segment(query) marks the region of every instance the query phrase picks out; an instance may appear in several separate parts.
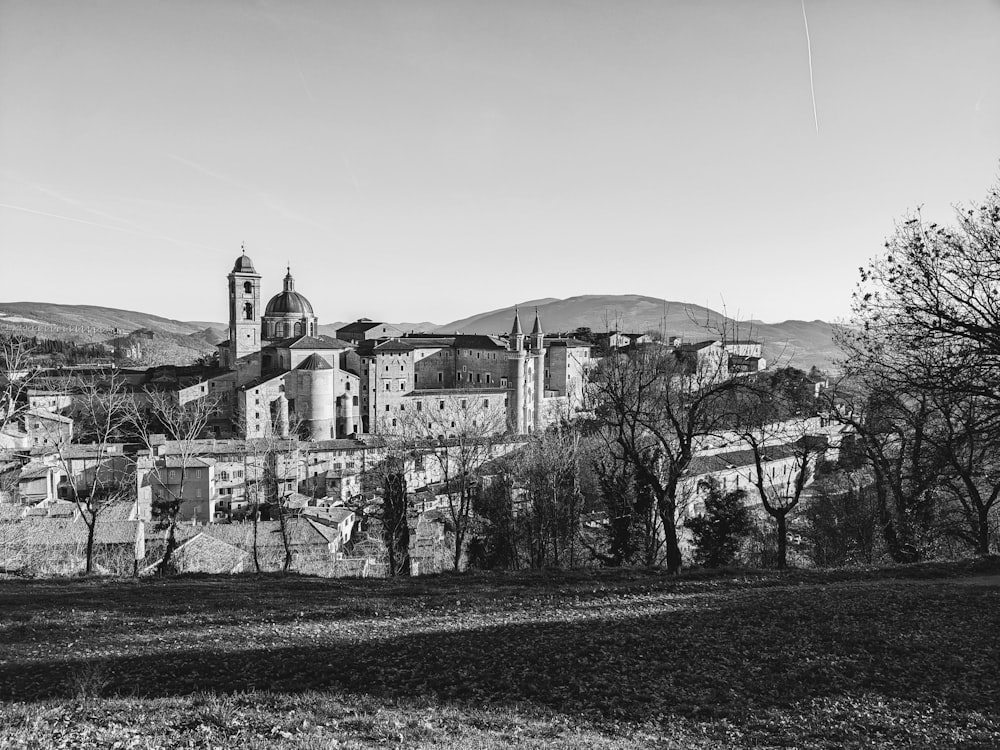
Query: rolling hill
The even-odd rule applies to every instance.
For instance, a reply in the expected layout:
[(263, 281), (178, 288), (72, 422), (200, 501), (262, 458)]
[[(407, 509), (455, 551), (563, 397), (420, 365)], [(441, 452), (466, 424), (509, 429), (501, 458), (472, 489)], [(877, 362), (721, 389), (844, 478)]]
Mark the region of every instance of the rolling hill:
[[(588, 327), (594, 331), (619, 330), (633, 332), (652, 330), (662, 331), (668, 335), (682, 335), (686, 340), (695, 341), (713, 337), (723, 330), (728, 338), (753, 339), (763, 342), (765, 356), (769, 362), (788, 364), (807, 369), (813, 365), (827, 370), (840, 355), (833, 341), (833, 326), (827, 322), (790, 320), (778, 323), (765, 323), (758, 321), (737, 321), (703, 306), (638, 295), (582, 295), (561, 300), (550, 299), (519, 303), (523, 326), (529, 330), (536, 307), (546, 331), (571, 331), (579, 327)], [(509, 331), (514, 310), (511, 306), (478, 314), (440, 326), (435, 331), (443, 333), (497, 333)]]
[[(778, 323), (754, 321), (737, 322), (716, 311), (702, 306), (637, 295), (582, 295), (565, 299), (545, 298), (518, 303), (527, 332), (537, 307), (546, 332), (563, 332), (586, 326), (595, 331), (614, 329), (637, 332), (659, 330), (694, 341), (718, 335), (724, 329), (730, 337), (763, 341), (765, 354), (770, 363), (790, 364), (807, 369), (813, 365), (827, 370), (840, 354), (833, 342), (833, 326), (823, 321), (790, 320)], [(216, 344), (228, 337), (226, 324), (209, 321), (180, 321), (140, 312), (97, 306), (28, 302), (0, 303), (0, 330), (9, 330), (28, 335), (86, 343), (108, 342), (138, 331), (152, 332), (157, 340), (158, 358), (180, 363), (214, 351)], [(514, 306), (483, 312), (439, 326), (430, 322), (393, 324), (404, 331), (451, 333), (499, 333), (509, 331)], [(343, 323), (320, 324), (320, 333), (332, 336)]]

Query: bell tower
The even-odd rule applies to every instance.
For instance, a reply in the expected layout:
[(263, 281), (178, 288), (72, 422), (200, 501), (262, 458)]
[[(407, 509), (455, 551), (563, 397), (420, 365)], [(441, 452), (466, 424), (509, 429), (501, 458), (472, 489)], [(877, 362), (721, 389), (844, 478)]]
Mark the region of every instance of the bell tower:
[(261, 317), (260, 302), (260, 275), (256, 273), (251, 259), (243, 252), (234, 265), (232, 272), (228, 275), (229, 285), (229, 324), (231, 369), (236, 369), (239, 360), (260, 350), (260, 321)]

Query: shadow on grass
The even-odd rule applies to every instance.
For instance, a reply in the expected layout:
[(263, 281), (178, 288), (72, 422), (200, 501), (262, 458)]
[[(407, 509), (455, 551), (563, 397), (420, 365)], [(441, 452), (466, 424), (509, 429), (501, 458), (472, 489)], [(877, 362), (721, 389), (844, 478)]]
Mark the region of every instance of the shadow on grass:
[(308, 636), (289, 635), (288, 645), (229, 644), (225, 650), (151, 650), (140, 656), (56, 657), (46, 661), (14, 662), (0, 660), (0, 699), (75, 698), (82, 676), (99, 673), (102, 696), (170, 697), (205, 691), (227, 694), (257, 689), (289, 694), (328, 690), (392, 699), (418, 696), (473, 705), (536, 705), (574, 716), (638, 721), (670, 715), (730, 717), (822, 697), (869, 693), (994, 714), (1000, 713), (1000, 655), (995, 634), (1000, 631), (1000, 608), (995, 590), (966, 588), (883, 588), (871, 589), (758, 591), (746, 596), (712, 598), (706, 606), (642, 615), (620, 608), (569, 622), (532, 622), (452, 630), (431, 623), (428, 630), (376, 637), (308, 643)]

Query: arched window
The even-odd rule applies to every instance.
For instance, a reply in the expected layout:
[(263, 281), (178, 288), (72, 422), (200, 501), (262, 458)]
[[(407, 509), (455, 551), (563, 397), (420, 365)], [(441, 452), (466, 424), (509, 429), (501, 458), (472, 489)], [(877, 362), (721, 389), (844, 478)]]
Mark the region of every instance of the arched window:
[(294, 335), (297, 336), (303, 334), (303, 322), (299, 321), (294, 324)]
[(244, 312), (246, 320), (253, 320), (253, 307), (252, 303), (247, 302), (244, 306)]
[(246, 281), (243, 286), (245, 294), (252, 294), (253, 288), (252, 282)]

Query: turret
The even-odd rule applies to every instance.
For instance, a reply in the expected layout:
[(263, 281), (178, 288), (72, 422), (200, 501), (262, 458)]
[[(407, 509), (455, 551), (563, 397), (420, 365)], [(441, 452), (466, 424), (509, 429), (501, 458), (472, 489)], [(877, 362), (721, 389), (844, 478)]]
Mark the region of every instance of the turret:
[(530, 338), (531, 353), (534, 379), (533, 388), (533, 427), (536, 432), (543, 428), (543, 406), (545, 374), (545, 363), (544, 336), (536, 308), (534, 323)]
[(527, 385), (525, 376), (526, 366), (526, 353), (524, 349), (524, 336), (516, 308), (515, 314), (508, 345), (508, 372), (509, 388), (511, 392), (508, 402), (508, 421), (510, 430), (515, 434), (522, 434), (526, 432), (526, 391)]

